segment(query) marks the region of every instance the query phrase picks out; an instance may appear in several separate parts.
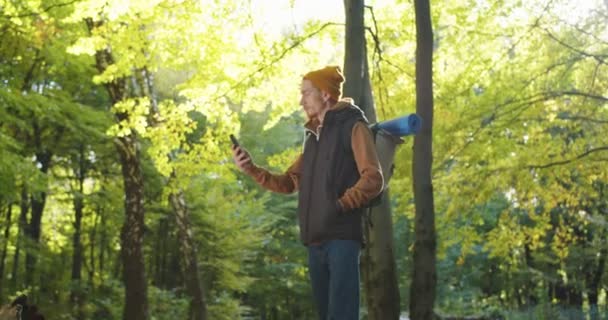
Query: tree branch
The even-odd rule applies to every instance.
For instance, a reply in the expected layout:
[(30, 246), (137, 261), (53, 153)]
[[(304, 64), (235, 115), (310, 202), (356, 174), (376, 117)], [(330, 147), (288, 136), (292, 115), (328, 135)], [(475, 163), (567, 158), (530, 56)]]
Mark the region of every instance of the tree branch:
[[(467, 147), (471, 145), (475, 137), (481, 133), (483, 129), (496, 120), (514, 114), (512, 117), (501, 122), (503, 127), (507, 127), (520, 118), (520, 115), (531, 105), (560, 97), (569, 95), (576, 96), (580, 96), (597, 100), (608, 102), (608, 97), (595, 94), (582, 92), (574, 90), (566, 91), (543, 92), (519, 99), (510, 99), (502, 103), (495, 106), (492, 113), (488, 116), (483, 117), (480, 123), (479, 127), (475, 128), (470, 137), (472, 138), (464, 143), (453, 152), (449, 153), (450, 157), (458, 157)], [(594, 119), (576, 115), (574, 116), (566, 116), (560, 117), (560, 119), (577, 120), (582, 120), (602, 124), (608, 123), (608, 120)], [(451, 158), (447, 158), (433, 168), (433, 173), (447, 167), (451, 161)], [(515, 105), (507, 110), (499, 111), (503, 108), (511, 105)], [(481, 116), (474, 118), (477, 119), (481, 118)], [(499, 172), (501, 169), (497, 169)]]
[[(597, 119), (585, 116), (577, 115), (558, 114), (556, 119), (562, 120), (566, 120), (581, 121), (593, 123), (598, 124), (608, 124), (608, 119)], [(543, 117), (533, 117), (528, 118), (523, 118), (520, 120), (527, 121), (535, 121), (540, 123), (548, 121), (547, 120), (547, 119)]]
[[(604, 151), (608, 151), (608, 146), (601, 146), (603, 147), (594, 148), (587, 150), (587, 151), (572, 158), (559, 161), (551, 162), (545, 164), (531, 165), (524, 165), (516, 167), (499, 167), (478, 173), (482, 180), (486, 179), (500, 172), (503, 172), (508, 170), (523, 169), (545, 169), (557, 166), (569, 164), (582, 159), (594, 153)], [(588, 161), (596, 162), (600, 161), (605, 163), (606, 158), (595, 158)]]
[[(384, 60), (383, 58), (380, 37), (379, 39), (378, 32), (378, 26), (374, 11), (372, 6), (365, 5), (364, 8), (368, 9), (371, 13), (373, 24), (373, 29), (369, 27), (364, 28), (371, 34), (374, 44), (374, 50), (372, 56), (372, 60), (375, 67), (374, 70), (374, 76), (376, 76), (380, 84), (384, 84), (384, 80), (382, 74), (382, 69), (380, 63)], [(386, 117), (386, 114), (384, 106), (387, 104), (388, 96), (387, 89), (379, 89), (378, 93), (379, 101), (380, 101), (379, 108), (377, 107), (382, 113), (384, 118)]]
[(28, 12), (21, 14), (13, 16), (3, 16), (3, 17), (8, 19), (15, 18), (23, 18), (27, 17), (36, 16), (40, 14), (40, 12), (47, 12), (53, 9), (61, 7), (66, 6), (82, 1), (83, 0), (73, 0), (67, 2), (50, 5), (42, 8), (42, 11), (38, 12)]
[(606, 65), (606, 61), (603, 59), (607, 56), (605, 55), (600, 55), (589, 53), (585, 51), (576, 48), (566, 43), (560, 39), (559, 39), (554, 35), (548, 29), (544, 28), (542, 28), (547, 34), (549, 37), (561, 45), (569, 49), (570, 50), (580, 54), (587, 57), (593, 58), (599, 62)]
[(519, 103), (515, 107), (495, 115), (495, 118), (503, 117), (509, 114), (517, 113), (517, 114), (505, 122), (507, 125), (518, 119), (520, 114), (525, 110), (525, 108), (536, 103), (548, 101), (557, 98), (565, 96), (580, 96), (597, 100), (608, 102), (608, 98), (600, 95), (590, 93), (582, 92), (575, 90), (571, 90), (567, 91), (551, 91), (543, 92), (536, 94), (532, 96), (517, 100), (509, 101), (499, 106), (502, 107), (511, 104)]
[(608, 151), (608, 146), (604, 146), (602, 147), (594, 148), (590, 149), (583, 153), (578, 155), (577, 156), (573, 158), (549, 163), (540, 165), (527, 165), (522, 168), (535, 169), (544, 169), (549, 168), (555, 166), (563, 165), (574, 162), (581, 159), (586, 157), (594, 153), (604, 151)]
[(559, 21), (564, 24), (574, 29), (580, 33), (593, 38), (595, 43), (599, 43), (608, 44), (608, 42), (594, 34), (576, 24), (573, 24), (569, 22), (564, 19), (558, 18)]
[(581, 96), (586, 98), (590, 98), (596, 100), (605, 101), (603, 102), (608, 102), (608, 97), (603, 96), (590, 93), (582, 92), (574, 90), (569, 90), (571, 91), (564, 91), (548, 92), (549, 97), (557, 97), (570, 95), (571, 96)]
[(223, 93), (211, 100), (217, 100), (225, 96), (232, 91), (240, 86), (246, 81), (253, 77), (256, 74), (272, 66), (281, 60), (291, 51), (302, 44), (305, 41), (313, 37), (318, 34), (322, 31), (329, 26), (338, 25), (343, 25), (337, 23), (331, 22), (327, 22), (319, 27), (318, 29), (302, 37), (297, 38), (297, 40), (291, 45), (285, 49), (283, 51), (279, 56), (273, 59), (268, 63), (259, 67), (254, 71), (250, 73), (244, 77), (239, 81), (228, 89)]
[(379, 57), (379, 60), (382, 60), (382, 51), (380, 45), (380, 41), (378, 35), (378, 26), (376, 18), (372, 6), (365, 6), (371, 13), (374, 27), (373, 30), (370, 27), (365, 28), (369, 31), (373, 38), (375, 46), (375, 49), (374, 54), (378, 53)]

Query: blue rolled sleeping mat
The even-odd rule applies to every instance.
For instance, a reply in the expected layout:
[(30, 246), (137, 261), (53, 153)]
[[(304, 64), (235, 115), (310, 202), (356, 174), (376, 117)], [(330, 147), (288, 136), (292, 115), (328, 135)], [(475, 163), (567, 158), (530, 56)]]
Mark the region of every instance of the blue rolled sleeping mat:
[(401, 137), (416, 134), (420, 130), (422, 123), (422, 119), (418, 115), (414, 114), (408, 115), (389, 120), (383, 121), (378, 123), (372, 124), (370, 128), (374, 131), (383, 130), (397, 137)]

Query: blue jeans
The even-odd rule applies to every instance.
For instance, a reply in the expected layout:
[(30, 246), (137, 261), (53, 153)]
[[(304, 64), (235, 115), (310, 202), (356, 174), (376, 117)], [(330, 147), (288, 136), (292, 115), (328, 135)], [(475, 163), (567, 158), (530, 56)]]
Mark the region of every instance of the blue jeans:
[(309, 245), (308, 254), (309, 274), (320, 320), (359, 320), (359, 256), (361, 245), (358, 241), (350, 240), (332, 240), (319, 245)]

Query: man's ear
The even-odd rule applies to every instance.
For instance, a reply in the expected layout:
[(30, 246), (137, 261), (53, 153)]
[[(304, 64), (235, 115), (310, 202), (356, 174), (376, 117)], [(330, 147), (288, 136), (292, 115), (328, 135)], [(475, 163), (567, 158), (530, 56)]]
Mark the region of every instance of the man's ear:
[(331, 95), (323, 90), (321, 90), (321, 96), (324, 103), (328, 102), (331, 98)]

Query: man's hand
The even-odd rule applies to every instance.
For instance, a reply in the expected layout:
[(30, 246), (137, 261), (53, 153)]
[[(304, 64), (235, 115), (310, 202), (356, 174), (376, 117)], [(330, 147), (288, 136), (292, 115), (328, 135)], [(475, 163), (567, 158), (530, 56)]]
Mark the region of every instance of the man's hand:
[(253, 162), (251, 157), (247, 151), (241, 147), (240, 146), (236, 146), (232, 145), (233, 158), (235, 163), (240, 170), (244, 172), (248, 172), (253, 166)]

